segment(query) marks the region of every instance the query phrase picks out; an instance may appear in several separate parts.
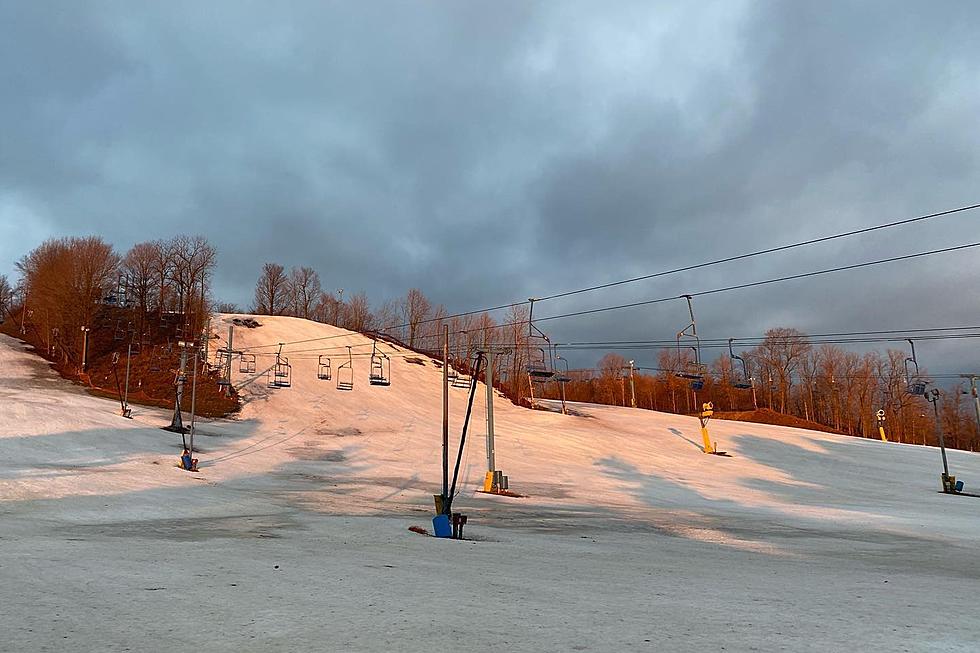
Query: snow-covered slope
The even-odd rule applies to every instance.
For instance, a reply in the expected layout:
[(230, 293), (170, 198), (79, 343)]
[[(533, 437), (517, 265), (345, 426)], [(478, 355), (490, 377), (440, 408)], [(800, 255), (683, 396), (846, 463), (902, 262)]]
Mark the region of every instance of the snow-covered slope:
[[(278, 341), (292, 365), (292, 388), (269, 389), (261, 373), (232, 375), (246, 403), (236, 418), (199, 423), (200, 475), (175, 468), (181, 438), (162, 429), (169, 412), (135, 406), (133, 421), (121, 418), (113, 401), (91, 397), (57, 377), (19, 343), (0, 335), (0, 471), (0, 650), (167, 650), (190, 647), (219, 651), (322, 650), (569, 650), (842, 650), (858, 644), (865, 650), (973, 650), (980, 624), (966, 606), (980, 576), (974, 553), (980, 537), (980, 499), (940, 495), (938, 450), (771, 426), (721, 421), (710, 424), (712, 437), (732, 458), (702, 454), (697, 419), (624, 408), (574, 404), (573, 415), (517, 408), (502, 398), (496, 402), (497, 464), (524, 499), (477, 494), (485, 468), (484, 387), (478, 391), (456, 506), (471, 516), (469, 543), (442, 542), (406, 532), (407, 525), (427, 526), (441, 478), (441, 372), (432, 361), (381, 344), (392, 360), (390, 388), (368, 384), (369, 340), (361, 335), (293, 318), (260, 317), (261, 328), (236, 328), (234, 346), (258, 353), (258, 373), (272, 365)], [(980, 485), (980, 456), (950, 451), (950, 468), (972, 488)], [(354, 389), (338, 391), (335, 374), (349, 344), (354, 348)], [(467, 391), (451, 388), (451, 440), (457, 443)], [(318, 354), (330, 355), (334, 380), (316, 379)], [(224, 338), (230, 316), (218, 316), (213, 327)]]
[[(740, 537), (712, 527), (715, 518), (748, 514), (780, 524), (838, 527), (849, 524), (906, 532), (936, 532), (974, 538), (980, 531), (975, 520), (948, 520), (947, 511), (962, 509), (972, 515), (973, 503), (939, 495), (939, 455), (938, 450), (766, 425), (721, 421), (710, 423), (711, 436), (731, 457), (706, 456), (701, 452), (698, 420), (690, 417), (605, 406), (571, 404), (573, 415), (522, 409), (499, 397), (495, 404), (496, 464), (510, 477), (511, 489), (529, 496), (519, 501), (476, 494), (485, 473), (485, 387), (480, 383), (461, 473), (462, 486), (458, 506), (486, 509), (491, 523), (496, 510), (532, 505), (566, 514), (568, 509), (625, 520), (651, 521), (665, 528), (683, 528), (690, 536), (735, 542)], [(264, 375), (242, 376), (235, 365), (234, 381), (247, 401), (241, 417), (257, 435), (203, 457), (208, 475), (219, 479), (253, 470), (328, 471), (337, 492), (319, 491), (315, 499), (328, 509), (341, 512), (394, 512), (431, 505), (431, 495), (439, 491), (441, 452), (441, 369), (427, 357), (422, 365), (406, 361), (417, 356), (388, 344), (378, 344), (391, 358), (391, 387), (372, 386), (368, 382), (371, 339), (333, 327), (291, 317), (264, 317), (260, 328), (235, 330), (235, 348), (256, 352), (259, 372), (273, 365), (277, 342), (289, 343), (283, 349), (293, 368), (292, 388), (267, 389)], [(339, 391), (335, 382), (317, 379), (318, 356), (330, 356), (334, 375), (339, 361), (346, 360), (348, 344), (354, 354), (354, 389)], [(980, 482), (980, 456), (950, 451), (950, 468), (968, 481)], [(451, 387), (451, 441), (458, 442), (468, 390)], [(216, 331), (224, 337), (229, 315), (216, 320)]]

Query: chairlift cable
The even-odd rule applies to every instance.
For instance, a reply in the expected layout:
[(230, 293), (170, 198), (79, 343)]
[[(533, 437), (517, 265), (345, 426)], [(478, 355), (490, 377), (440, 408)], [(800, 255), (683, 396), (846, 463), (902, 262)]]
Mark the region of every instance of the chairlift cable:
[(914, 223), (980, 208), (980, 204), (974, 204), (953, 209), (858, 229), (784, 245), (768, 248), (752, 252), (659, 272), (574, 290), (537, 298), (538, 301), (560, 298), (668, 275), (746, 259), (762, 255), (779, 252), (843, 238)]
[[(687, 294), (693, 297), (708, 295), (812, 277), (832, 273), (869, 267), (886, 263), (908, 260), (922, 257), (974, 248), (980, 246), (980, 242), (966, 244), (880, 259), (791, 275), (696, 292)], [(681, 294), (653, 299), (615, 305), (536, 318), (538, 322), (562, 319), (650, 305), (682, 299)], [(523, 324), (527, 321), (516, 322), (499, 324), (488, 328), (496, 329)], [(422, 336), (428, 338), (434, 336)]]
[[(535, 298), (535, 302), (554, 299), (654, 278), (750, 258), (876, 231), (919, 222), (973, 210), (980, 208), (980, 204), (974, 204), (956, 208), (863, 228), (769, 248), (748, 253), (681, 267), (622, 280)], [(526, 300), (421, 320), (418, 325), (434, 322), (521, 306), (530, 303)], [(295, 341), (286, 344), (298, 344), (348, 336), (349, 334), (338, 335)], [(378, 330), (383, 333), (388, 331), (409, 326), (408, 322), (384, 327)], [(274, 346), (279, 343), (264, 345), (255, 345), (251, 349)], [(514, 324), (489, 326), (490, 329)], [(545, 319), (557, 319), (564, 316), (553, 316)], [(698, 294), (723, 291), (721, 289)], [(950, 249), (931, 252), (954, 251)], [(898, 258), (888, 260), (904, 260)]]

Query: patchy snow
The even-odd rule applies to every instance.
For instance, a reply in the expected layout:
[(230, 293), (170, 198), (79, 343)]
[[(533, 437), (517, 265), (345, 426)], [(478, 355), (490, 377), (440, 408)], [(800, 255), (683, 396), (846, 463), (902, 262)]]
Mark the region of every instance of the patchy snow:
[[(89, 396), (58, 378), (13, 339), (0, 339), (0, 599), (0, 650), (145, 651), (197, 648), (210, 651), (393, 650), (771, 650), (974, 651), (980, 634), (973, 593), (977, 585), (980, 499), (939, 494), (938, 450), (773, 426), (720, 421), (710, 423), (711, 436), (731, 459), (701, 454), (697, 419), (645, 411), (575, 403), (572, 415), (520, 409), (502, 399), (495, 402), (496, 462), (525, 499), (477, 494), (485, 469), (484, 389), (478, 392), (455, 506), (470, 516), (466, 542), (444, 541), (409, 533), (408, 525), (430, 526), (432, 499), (441, 484), (441, 370), (427, 358), (419, 366), (390, 344), (380, 345), (392, 358), (391, 387), (369, 386), (367, 337), (295, 318), (260, 317), (261, 328), (235, 330), (235, 348), (304, 340), (283, 350), (293, 367), (292, 388), (268, 389), (263, 375), (233, 375), (246, 401), (240, 416), (199, 423), (200, 475), (175, 468), (181, 438), (158, 428), (170, 422), (168, 412), (135, 406), (133, 421), (119, 417), (117, 403)], [(980, 484), (980, 457), (953, 450), (950, 470), (971, 486)], [(336, 373), (348, 345), (354, 347), (354, 389), (336, 390)], [(451, 387), (452, 439), (457, 442), (467, 391)], [(334, 380), (315, 378), (319, 353), (330, 355)], [(259, 372), (271, 366), (276, 347), (257, 348)], [(230, 316), (219, 316), (214, 329), (224, 337)]]

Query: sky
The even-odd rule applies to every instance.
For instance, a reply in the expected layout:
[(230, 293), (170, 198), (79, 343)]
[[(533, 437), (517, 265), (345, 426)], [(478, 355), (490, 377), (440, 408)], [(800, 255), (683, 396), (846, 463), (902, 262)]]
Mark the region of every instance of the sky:
[[(414, 286), (455, 312), (506, 303), (980, 202), (980, 38), (980, 4), (969, 2), (538, 2), (132, 2), (0, 0), (0, 272), (15, 278), (14, 262), (46, 238), (98, 234), (124, 251), (135, 243), (182, 233), (206, 235), (219, 249), (215, 298), (248, 307), (262, 262), (313, 266), (327, 289), (364, 290), (376, 306)], [(700, 333), (713, 338), (757, 336), (777, 325), (811, 333), (979, 325), (980, 248), (878, 267), (699, 298), (695, 303)], [(534, 311), (541, 316), (685, 293), (980, 240), (980, 210), (910, 226), (539, 304)], [(680, 301), (547, 323), (556, 341), (670, 339), (688, 320)], [(980, 371), (977, 340), (922, 343), (918, 356), (935, 372)]]

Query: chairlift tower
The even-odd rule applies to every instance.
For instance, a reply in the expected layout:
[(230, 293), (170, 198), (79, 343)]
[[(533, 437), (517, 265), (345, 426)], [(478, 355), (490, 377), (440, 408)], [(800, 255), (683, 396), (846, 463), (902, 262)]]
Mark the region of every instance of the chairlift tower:
[[(234, 325), (229, 325), (227, 343), (226, 347), (217, 349), (215, 354), (219, 357), (224, 356), (226, 359), (223, 365), (222, 377), (217, 384), (226, 391), (230, 396), (232, 385), (232, 360), (234, 355), (243, 356), (243, 351), (235, 350), (233, 346), (234, 338)], [(240, 371), (242, 371), (240, 364)]]
[[(489, 345), (485, 354), (486, 370), (485, 374), (486, 396), (486, 446), (487, 468), (484, 480), (483, 491), (487, 493), (500, 494), (506, 491), (509, 485), (508, 478), (500, 470), (496, 469), (495, 460), (495, 435), (494, 426), (493, 395), (494, 391), (493, 346)], [(470, 382), (476, 383), (475, 376)], [(477, 368), (473, 374), (479, 373)], [(477, 352), (479, 356), (483, 352)]]

